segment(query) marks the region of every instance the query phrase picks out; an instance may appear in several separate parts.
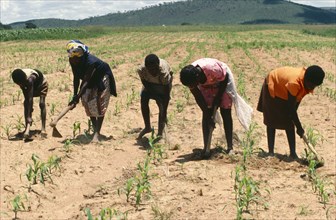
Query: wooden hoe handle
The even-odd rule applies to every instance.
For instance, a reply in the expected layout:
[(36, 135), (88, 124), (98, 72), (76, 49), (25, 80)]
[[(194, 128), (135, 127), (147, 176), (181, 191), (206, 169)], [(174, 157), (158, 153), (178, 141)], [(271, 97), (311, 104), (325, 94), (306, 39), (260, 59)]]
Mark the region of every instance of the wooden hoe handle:
[(58, 117), (53, 120), (50, 124), (51, 127), (55, 127), (59, 120), (70, 110), (74, 108), (74, 104), (72, 105), (70, 105), (65, 108), (58, 116)]

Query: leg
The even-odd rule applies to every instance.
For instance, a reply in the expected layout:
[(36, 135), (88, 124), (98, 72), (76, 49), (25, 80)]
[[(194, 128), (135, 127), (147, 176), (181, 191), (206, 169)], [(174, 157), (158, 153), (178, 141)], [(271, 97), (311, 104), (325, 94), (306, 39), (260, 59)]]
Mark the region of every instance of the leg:
[[(206, 158), (210, 157), (210, 147), (212, 146), (207, 146), (207, 144), (209, 136), (209, 119), (208, 115), (204, 115), (206, 114), (203, 112), (202, 119), (202, 125), (203, 139), (204, 145), (203, 154), (204, 158)], [(208, 114), (210, 113), (206, 113)]]
[(47, 97), (43, 96), (40, 96), (40, 100), (39, 105), (41, 112), (41, 123), (42, 121), (41, 133), (46, 133), (45, 125), (46, 123), (46, 111), (45, 98)]
[(28, 104), (28, 100), (27, 102), (25, 98), (24, 103), (24, 112), (25, 124), (25, 128), (23, 132), (21, 133), (24, 134), (27, 128), (28, 122), (27, 123), (28, 111), (28, 107), (29, 109)]
[(275, 134), (276, 130), (275, 129), (268, 126), (267, 127), (267, 138), (268, 144), (269, 154), (272, 156), (274, 156), (274, 148), (275, 138)]
[(233, 148), (232, 139), (233, 141), (233, 124), (231, 112), (231, 109), (226, 109), (220, 108), (221, 115), (223, 119), (224, 125), (225, 134), (227, 143), (227, 153), (229, 153)]
[(95, 124), (94, 135), (92, 141), (93, 142), (99, 142), (100, 140), (100, 131), (103, 123), (104, 117), (103, 115), (103, 117), (99, 117), (95, 118)]
[(97, 124), (97, 118), (95, 117), (90, 117), (91, 122), (92, 124), (94, 134), (96, 132)]
[(150, 133), (151, 131), (150, 115), (149, 102), (149, 97), (143, 93), (142, 92), (141, 99), (141, 110), (145, 126), (145, 128), (139, 133), (138, 138), (139, 139), (143, 137), (146, 133)]
[(168, 100), (156, 100), (157, 106), (158, 104), (159, 112), (158, 129), (158, 136), (162, 136), (164, 128), (167, 122), (167, 110), (169, 102), (169, 98)]
[(294, 127), (292, 128), (286, 129), (286, 133), (288, 142), (290, 149), (290, 157), (294, 159), (298, 158), (297, 154), (296, 153), (296, 144), (295, 135), (295, 131)]

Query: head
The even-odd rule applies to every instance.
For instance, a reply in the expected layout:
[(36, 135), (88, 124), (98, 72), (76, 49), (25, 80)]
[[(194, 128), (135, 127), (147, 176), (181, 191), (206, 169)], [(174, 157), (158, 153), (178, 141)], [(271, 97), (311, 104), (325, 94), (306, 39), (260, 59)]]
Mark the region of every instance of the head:
[(149, 73), (154, 76), (158, 75), (160, 70), (160, 60), (158, 56), (154, 54), (150, 54), (145, 57), (145, 66)]
[(325, 72), (322, 69), (322, 68), (316, 65), (315, 65), (308, 67), (305, 72), (304, 79), (304, 86), (306, 90), (312, 90), (316, 87), (322, 84), (325, 76)]
[(14, 82), (15, 83), (20, 86), (24, 86), (27, 82), (27, 77), (25, 73), (24, 73), (22, 69), (15, 69), (12, 73), (12, 78)]
[(78, 40), (72, 40), (68, 42), (66, 46), (66, 49), (68, 53), (69, 61), (73, 64), (78, 64), (83, 56), (88, 54), (89, 52), (88, 47), (80, 41)]
[(200, 73), (201, 71), (196, 67), (192, 65), (186, 65), (180, 72), (180, 80), (182, 84), (189, 87), (193, 87), (197, 85), (199, 83), (199, 79)]

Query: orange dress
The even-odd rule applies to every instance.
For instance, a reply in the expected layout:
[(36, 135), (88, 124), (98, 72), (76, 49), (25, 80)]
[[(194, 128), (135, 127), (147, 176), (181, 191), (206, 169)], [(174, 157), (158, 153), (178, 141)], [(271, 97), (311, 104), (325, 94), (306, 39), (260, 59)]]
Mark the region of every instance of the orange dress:
[(304, 80), (305, 68), (281, 67), (270, 72), (267, 76), (262, 87), (261, 93), (259, 99), (257, 110), (263, 113), (265, 125), (277, 129), (283, 129), (294, 128), (294, 124), (289, 116), (289, 112), (287, 100), (288, 100), (288, 92), (292, 95), (296, 97), (297, 105), (298, 106), (304, 96), (312, 92), (305, 89), (303, 84)]

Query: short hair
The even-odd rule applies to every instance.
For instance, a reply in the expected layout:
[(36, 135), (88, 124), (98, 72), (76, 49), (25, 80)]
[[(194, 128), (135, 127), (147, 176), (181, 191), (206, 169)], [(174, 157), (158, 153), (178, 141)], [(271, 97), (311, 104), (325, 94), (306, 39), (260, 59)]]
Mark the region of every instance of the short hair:
[(148, 67), (154, 66), (155, 64), (158, 65), (160, 64), (160, 60), (158, 56), (154, 54), (150, 54), (146, 56), (145, 59), (145, 66)]
[(306, 69), (304, 78), (311, 83), (312, 83), (317, 86), (321, 85), (323, 82), (324, 76), (325, 78), (325, 73), (322, 68), (316, 65), (311, 65), (313, 66), (310, 66)]
[(22, 84), (23, 83), (27, 80), (27, 76), (23, 70), (21, 69), (15, 69), (12, 73), (11, 75), (14, 82), (14, 83), (18, 84)]
[(186, 65), (180, 72), (180, 80), (183, 85), (188, 86), (196, 82), (197, 78), (196, 69), (195, 71), (195, 66), (191, 65)]

